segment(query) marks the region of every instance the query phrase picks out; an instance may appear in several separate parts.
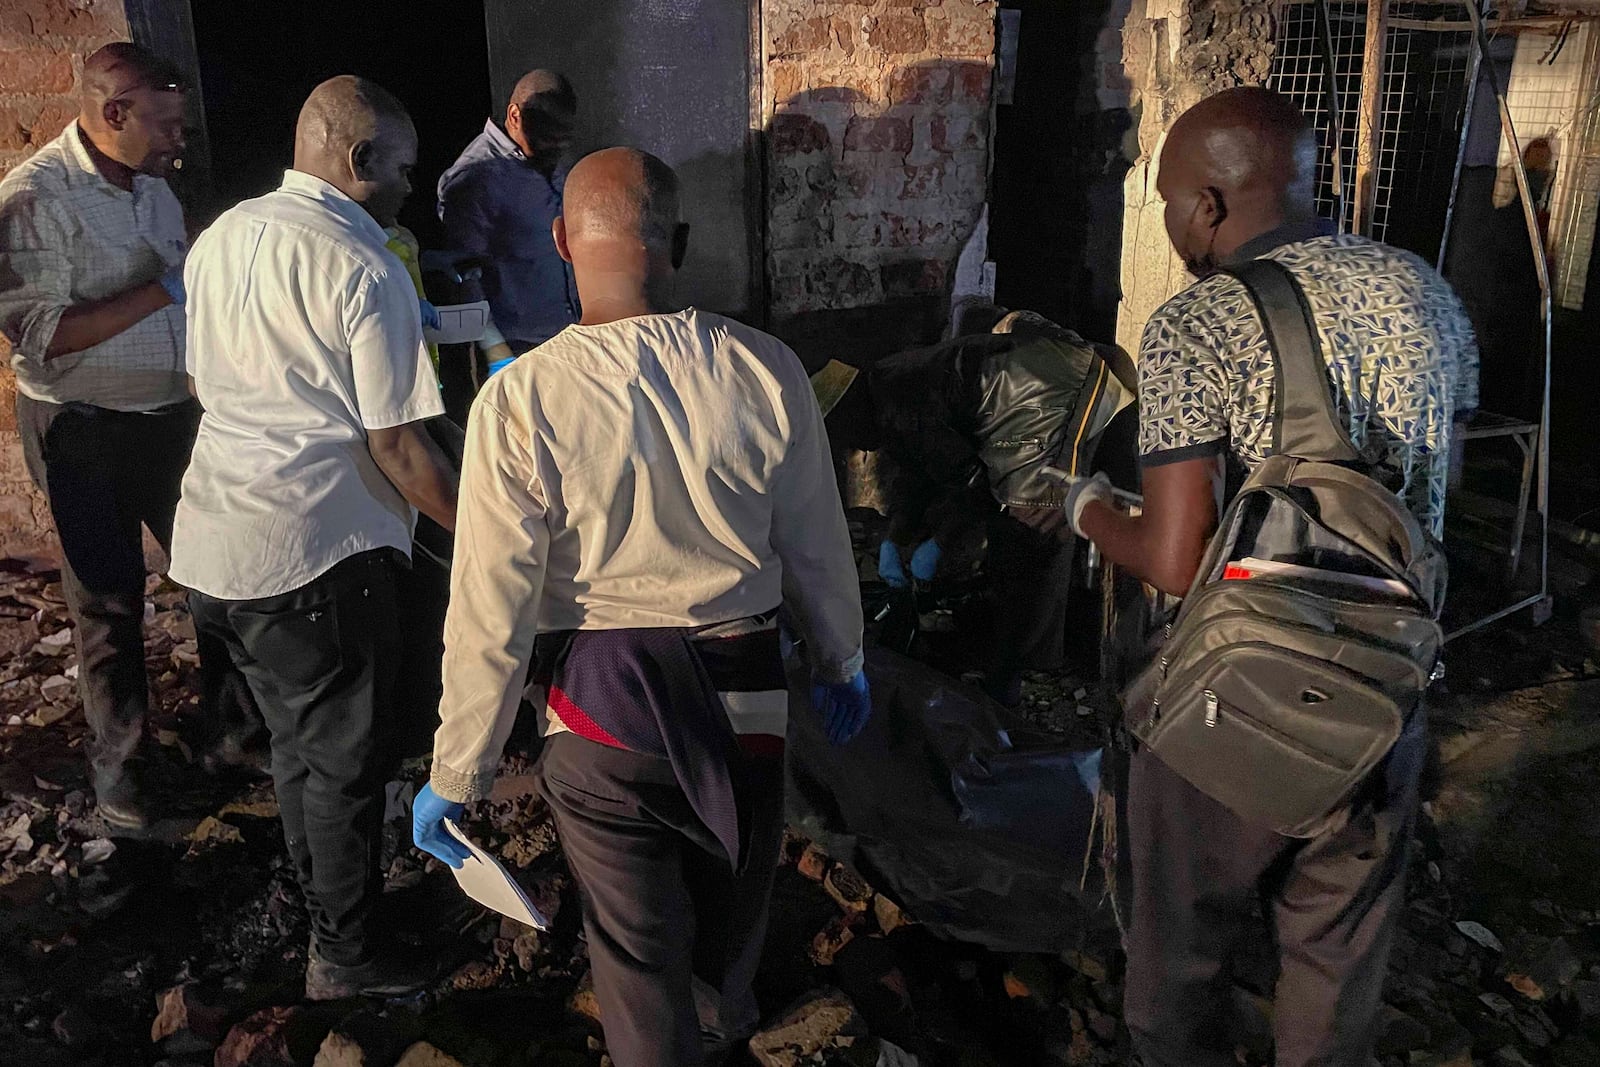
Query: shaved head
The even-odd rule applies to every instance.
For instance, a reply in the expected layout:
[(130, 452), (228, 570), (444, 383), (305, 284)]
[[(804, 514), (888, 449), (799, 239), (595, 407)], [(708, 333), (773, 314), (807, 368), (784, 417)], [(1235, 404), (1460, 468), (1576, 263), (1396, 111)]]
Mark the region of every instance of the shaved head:
[(672, 282), (685, 254), (688, 228), (680, 222), (679, 185), (676, 173), (659, 158), (638, 149), (618, 147), (595, 152), (581, 160), (566, 177), (563, 215), (555, 220), (553, 232), (558, 252), (573, 265), (585, 324), (604, 322), (665, 309), (672, 299)]
[(406, 108), (394, 95), (368, 79), (347, 75), (332, 78), (315, 87), (303, 106), (297, 122), (295, 144), (295, 169), (322, 178), (368, 209), (382, 223), (389, 226), (410, 189), (409, 174), (416, 161), (416, 134)]
[(653, 250), (667, 251), (679, 221), (679, 187), (676, 173), (657, 157), (633, 148), (611, 148), (588, 155), (574, 167), (567, 179), (564, 196), (567, 239), (575, 247), (591, 241), (638, 242)]
[(133, 172), (165, 177), (172, 172), (185, 146), (185, 77), (176, 65), (137, 45), (126, 42), (115, 42), (99, 49), (85, 59), (80, 88), (79, 128), (113, 172), (107, 176), (128, 188)]
[(1198, 103), (1179, 118), (1167, 136), (1161, 155), (1158, 185), (1167, 205), (1167, 226), (1175, 248), (1191, 267), (1208, 267), (1239, 244), (1286, 221), (1310, 218), (1314, 214), (1315, 132), (1302, 112), (1287, 97), (1266, 88), (1245, 87), (1223, 91)]

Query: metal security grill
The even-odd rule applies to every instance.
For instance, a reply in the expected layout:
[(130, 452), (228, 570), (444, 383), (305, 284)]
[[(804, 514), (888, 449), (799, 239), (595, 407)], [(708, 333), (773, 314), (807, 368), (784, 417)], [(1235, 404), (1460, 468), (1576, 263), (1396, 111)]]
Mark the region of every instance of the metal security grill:
[[(1422, 24), (1462, 25), (1468, 17), (1464, 4), (1389, 3), (1390, 25), (1384, 40), (1384, 61), (1371, 235), (1432, 257), (1442, 232), (1467, 98), (1472, 49), (1471, 33), (1461, 30), (1422, 29)], [(1323, 44), (1318, 2), (1299, 0), (1285, 5), (1278, 20), (1276, 50), (1269, 84), (1298, 103), (1319, 130), (1317, 210), (1347, 231), (1354, 228), (1354, 189), (1367, 4), (1350, 0), (1328, 3), (1328, 43)], [(1334, 124), (1330, 119), (1326, 53), (1332, 54), (1339, 108), (1340, 160), (1344, 182), (1334, 183)]]

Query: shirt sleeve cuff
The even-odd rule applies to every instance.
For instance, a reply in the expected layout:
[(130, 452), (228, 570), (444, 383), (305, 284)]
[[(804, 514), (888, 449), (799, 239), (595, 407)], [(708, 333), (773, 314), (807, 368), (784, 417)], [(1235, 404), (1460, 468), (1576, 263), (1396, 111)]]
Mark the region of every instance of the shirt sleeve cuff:
[(362, 416), (362, 426), (368, 430), (382, 430), (421, 421), (445, 414), (445, 410), (441, 398), (436, 395), (430, 395), (399, 409), (371, 416)]
[(453, 770), (435, 761), (431, 770), (430, 783), (435, 793), (447, 801), (465, 803), (487, 798), (492, 790), (495, 775), (493, 771), (464, 773)]
[(1222, 453), (1225, 445), (1224, 437), (1174, 448), (1144, 453), (1140, 458), (1140, 465), (1145, 468), (1157, 467), (1183, 461), (1212, 457)]
[(49, 346), (54, 338), (66, 308), (62, 305), (47, 305), (38, 309), (26, 321), (17, 350), (25, 359), (41, 365), (46, 362)]

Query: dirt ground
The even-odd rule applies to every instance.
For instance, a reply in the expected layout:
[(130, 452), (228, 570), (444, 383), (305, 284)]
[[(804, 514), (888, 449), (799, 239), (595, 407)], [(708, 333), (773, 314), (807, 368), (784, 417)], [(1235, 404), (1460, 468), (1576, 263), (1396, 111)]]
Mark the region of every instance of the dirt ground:
[[(270, 784), (256, 766), (207, 767), (194, 687), (195, 645), (180, 593), (153, 578), (147, 654), (157, 700), (143, 775), (172, 811), (144, 840), (109, 836), (94, 814), (82, 764), (83, 724), (56, 575), (0, 563), (0, 1062), (21, 1065), (345, 1064), (592, 1065), (605, 1064), (572, 883), (524, 761), (508, 761), (495, 796), (470, 813), (474, 835), (505, 858), (555, 924), (548, 934), (517, 927), (469, 903), (446, 871), (417, 852), (392, 824), (383, 921), (440, 956), (437, 986), (408, 1000), (309, 1005), (301, 997), (308, 928), (282, 846)], [(1600, 669), (1576, 636), (1578, 598), (1539, 631), (1510, 623), (1452, 646), (1447, 687), (1433, 707), (1438, 749), (1411, 869), (1410, 901), (1391, 970), (1380, 1058), (1385, 1067), (1600, 1065), (1600, 819), (1594, 818), (1600, 755)], [(797, 835), (787, 840), (759, 988), (767, 1029), (734, 1062), (962, 1065), (1134, 1063), (1120, 1019), (1120, 960), (1113, 945), (1089, 942), (1062, 956), (1000, 955), (934, 938), (903, 908)], [(1081, 730), (1077, 681), (1067, 675), (1029, 676), (1023, 711), (1043, 729)], [(1241, 974), (1242, 1063), (1261, 1062), (1267, 1025), (1265, 978)]]

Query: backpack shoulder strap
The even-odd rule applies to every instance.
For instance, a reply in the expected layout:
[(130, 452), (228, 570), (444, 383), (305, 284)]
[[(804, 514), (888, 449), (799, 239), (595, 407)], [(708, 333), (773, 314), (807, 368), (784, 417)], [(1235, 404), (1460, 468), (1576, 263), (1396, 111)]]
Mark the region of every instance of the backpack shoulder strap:
[(1288, 270), (1273, 260), (1262, 258), (1224, 269), (1243, 283), (1261, 313), (1275, 368), (1274, 453), (1311, 460), (1344, 463), (1359, 461), (1359, 455), (1337, 415), (1319, 339), (1303, 292)]

